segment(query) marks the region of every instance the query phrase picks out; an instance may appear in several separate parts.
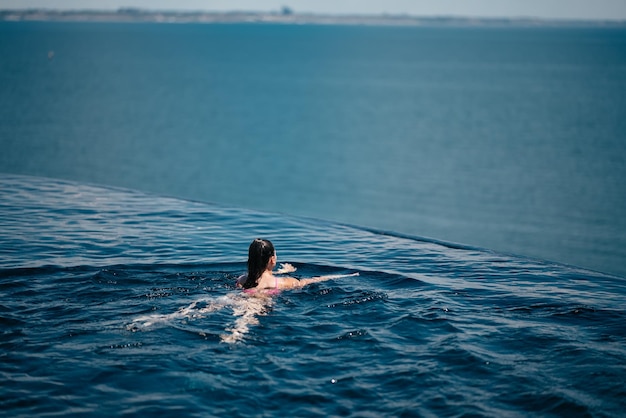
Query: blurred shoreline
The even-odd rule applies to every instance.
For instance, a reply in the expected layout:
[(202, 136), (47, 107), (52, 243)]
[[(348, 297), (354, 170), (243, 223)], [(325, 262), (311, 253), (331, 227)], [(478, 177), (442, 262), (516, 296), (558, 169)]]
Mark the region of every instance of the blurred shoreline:
[(583, 20), (524, 18), (482, 18), (472, 17), (393, 15), (389, 14), (373, 15), (342, 15), (295, 13), (288, 8), (275, 12), (234, 11), (230, 12), (190, 11), (157, 11), (129, 8), (123, 8), (115, 11), (97, 10), (63, 10), (41, 9), (0, 10), (0, 21), (47, 21), (70, 22), (118, 22), (183, 23), (259, 23), (292, 24), (349, 25), (414, 26), (486, 27), (501, 27), (505, 26), (520, 27), (626, 27), (626, 20)]

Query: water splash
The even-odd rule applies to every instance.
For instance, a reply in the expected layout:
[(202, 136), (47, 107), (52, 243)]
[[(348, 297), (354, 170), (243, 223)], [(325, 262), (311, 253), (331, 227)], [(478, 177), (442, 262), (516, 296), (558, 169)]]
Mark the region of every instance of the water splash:
[(234, 292), (214, 298), (201, 298), (193, 301), (186, 306), (180, 308), (175, 312), (167, 314), (153, 314), (139, 316), (126, 326), (127, 330), (132, 332), (145, 331), (159, 327), (171, 326), (183, 320), (188, 321), (198, 321), (210, 314), (225, 309), (232, 309), (232, 315), (236, 317), (233, 324), (225, 327), (224, 333), (219, 335), (222, 342), (231, 344), (242, 341), (248, 333), (251, 326), (259, 325), (258, 316), (266, 315), (272, 306), (273, 298), (255, 295), (248, 295)]

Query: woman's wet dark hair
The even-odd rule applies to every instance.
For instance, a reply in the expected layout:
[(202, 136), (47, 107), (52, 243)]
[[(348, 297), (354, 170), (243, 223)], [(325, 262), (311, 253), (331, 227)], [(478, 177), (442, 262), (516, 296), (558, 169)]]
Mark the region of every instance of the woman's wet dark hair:
[(274, 245), (268, 240), (260, 239), (256, 239), (249, 245), (248, 263), (247, 261), (248, 273), (246, 281), (242, 285), (244, 289), (255, 287), (257, 286), (258, 280), (266, 269), (270, 258), (275, 254)]

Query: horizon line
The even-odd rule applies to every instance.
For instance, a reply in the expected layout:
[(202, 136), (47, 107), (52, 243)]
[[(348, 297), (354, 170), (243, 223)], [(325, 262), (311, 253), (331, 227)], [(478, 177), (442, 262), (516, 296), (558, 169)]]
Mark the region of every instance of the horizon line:
[[(226, 11), (210, 10), (155, 9), (129, 7), (120, 7), (116, 9), (74, 8), (70, 9), (38, 7), (0, 9), (0, 21), (21, 20), (18, 16), (27, 16), (37, 14), (45, 14), (51, 17), (66, 15), (89, 15), (93, 17), (99, 15), (111, 17), (116, 16), (124, 16), (128, 18), (146, 16), (190, 17), (195, 16), (219, 16), (232, 17), (237, 15), (274, 17), (273, 21), (277, 23), (303, 23), (297, 19), (314, 19), (310, 23), (330, 23), (328, 19), (337, 20), (337, 23), (347, 22), (351, 19), (360, 19), (364, 24), (369, 20), (383, 20), (397, 23), (403, 20), (407, 23), (419, 24), (421, 20), (433, 22), (435, 21), (453, 23), (498, 23), (555, 24), (564, 25), (568, 24), (615, 25), (626, 25), (626, 19), (553, 17), (521, 16), (480, 16), (445, 14), (421, 15), (406, 13), (337, 13), (297, 12), (285, 6), (280, 10), (263, 11), (253, 10), (230, 10)], [(11, 14), (18, 15), (8, 19), (6, 17)]]

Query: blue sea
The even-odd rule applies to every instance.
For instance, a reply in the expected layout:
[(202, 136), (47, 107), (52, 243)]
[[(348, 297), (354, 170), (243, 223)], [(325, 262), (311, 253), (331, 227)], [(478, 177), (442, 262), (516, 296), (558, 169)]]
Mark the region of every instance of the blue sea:
[[(626, 407), (626, 197), (626, 30), (622, 28), (465, 28), (239, 24), (149, 24), (0, 22), (0, 410), (8, 416), (443, 416), (622, 416)], [(263, 299), (245, 296), (233, 284), (246, 269), (247, 245), (257, 236), (273, 240), (280, 262), (293, 263), (298, 278), (358, 273)]]

